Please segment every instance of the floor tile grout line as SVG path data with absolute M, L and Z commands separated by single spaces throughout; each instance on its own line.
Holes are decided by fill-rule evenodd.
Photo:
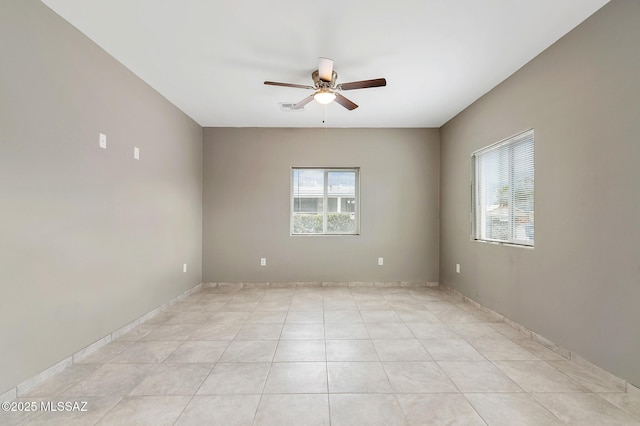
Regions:
M 474 411 L 478 416 L 485 424 L 485 425 L 489 425 L 489 423 L 488 422 L 476 408 L 468 398 L 466 394 L 461 392 L 460 393 L 467 403 Z
M 185 412 L 196 396 L 197 394 L 197 389 L 196 392 L 192 395 L 191 396 L 189 400 L 185 405 L 178 416 L 176 418 L 172 424 L 173 425 L 175 425 L 179 420 Z M 201 384 L 198 388 L 198 390 L 203 385 Z
M 98 425 L 104 418 L 108 416 L 108 414 L 118 406 L 126 397 L 127 396 L 120 396 L 119 400 L 97 420 L 94 424 L 94 425 Z
M 181 412 L 176 418 L 173 424 L 175 425 L 186 410 L 188 406 L 192 403 L 200 390 L 209 377 L 213 372 L 219 363 L 221 358 L 228 348 L 228 344 L 227 347 L 220 355 L 220 356 L 216 362 L 214 362 L 212 368 L 204 379 L 200 384 L 191 397 L 189 401 L 185 406 Z
M 265 393 L 266 385 L 269 379 L 273 364 L 275 361 L 275 359 L 284 329 L 284 324 L 286 324 L 286 319 L 288 316 L 289 310 L 287 310 L 287 314 L 284 321 L 283 326 L 280 331 L 280 334 L 275 347 L 274 352 L 271 358 L 267 372 L 260 394 L 254 413 L 252 424 L 255 424 L 259 408 L 262 402 L 263 397 Z
M 563 376 L 567 379 L 579 389 L 585 389 L 575 393 L 592 393 L 591 390 L 586 387 L 574 379 L 547 362 L 546 360 L 538 359 L 534 360 L 489 360 L 492 364 L 508 377 L 515 383 L 519 385 L 525 392 L 530 393 L 536 393 L 527 391 L 523 386 L 518 383 L 506 372 L 495 363 L 499 362 L 541 362 L 547 366 L 558 372 L 562 376 Z
M 327 343 L 326 320 L 325 301 L 323 297 L 323 326 L 324 346 L 325 374 L 326 378 L 327 394 L 327 406 L 328 412 L 329 424 L 330 426 L 332 422 L 331 409 L 330 387 L 329 372 L 328 357 L 327 348 Z
M 526 394 L 530 396 L 533 400 L 545 410 L 550 413 L 553 417 L 557 418 L 561 423 L 566 423 L 545 405 L 540 402 L 536 397 L 535 399 L 535 392 L 527 392 Z M 551 393 L 557 393 L 555 392 L 548 392 Z

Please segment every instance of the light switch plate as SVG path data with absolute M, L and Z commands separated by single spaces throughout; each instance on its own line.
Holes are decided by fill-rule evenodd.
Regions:
M 99 144 L 100 148 L 106 149 L 107 147 L 107 142 L 106 135 L 101 133 L 99 135 Z

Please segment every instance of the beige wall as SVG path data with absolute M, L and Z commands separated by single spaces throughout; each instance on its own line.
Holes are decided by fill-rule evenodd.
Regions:
M 30 377 L 201 282 L 201 252 L 202 128 L 37 0 L 9 0 L 0 3 L 0 394 Z M 108 136 L 108 150 L 98 148 L 98 133 Z M 133 146 L 141 148 L 141 160 L 133 161 Z M 188 273 L 182 273 L 182 263 L 188 263 Z
M 439 137 L 437 129 L 264 129 L 206 128 L 204 137 L 203 279 L 214 282 L 316 281 L 438 281 L 438 211 Z M 289 224 L 290 192 L 290 169 L 296 166 L 338 167 L 360 166 L 361 236 L 290 236 Z M 259 266 L 260 257 L 267 257 L 267 267 Z M 377 257 L 384 257 L 384 266 L 377 266 Z
M 640 1 L 614 0 L 577 28 L 452 120 L 441 129 L 441 281 L 634 384 L 640 385 L 640 191 L 640 54 Z M 470 156 L 473 151 L 529 128 L 535 128 L 536 194 L 536 237 L 534 250 L 470 242 Z M 455 274 L 455 263 L 461 263 L 462 274 Z

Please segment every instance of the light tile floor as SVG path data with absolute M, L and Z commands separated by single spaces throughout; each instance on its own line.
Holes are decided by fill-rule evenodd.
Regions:
M 202 289 L 63 371 L 16 400 L 23 403 L 87 401 L 87 412 L 0 412 L 0 424 L 93 425 L 331 425 L 559 425 L 640 425 L 640 397 L 629 394 L 531 340 L 504 323 L 492 322 L 492 317 L 439 288 L 321 287 L 271 288 L 227 287 Z

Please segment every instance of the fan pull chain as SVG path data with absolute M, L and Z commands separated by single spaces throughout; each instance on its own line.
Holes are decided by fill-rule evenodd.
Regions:
M 325 129 L 328 127 L 327 122 L 327 109 L 328 105 L 326 104 L 324 105 L 323 106 L 323 118 L 322 122 L 324 125 Z

